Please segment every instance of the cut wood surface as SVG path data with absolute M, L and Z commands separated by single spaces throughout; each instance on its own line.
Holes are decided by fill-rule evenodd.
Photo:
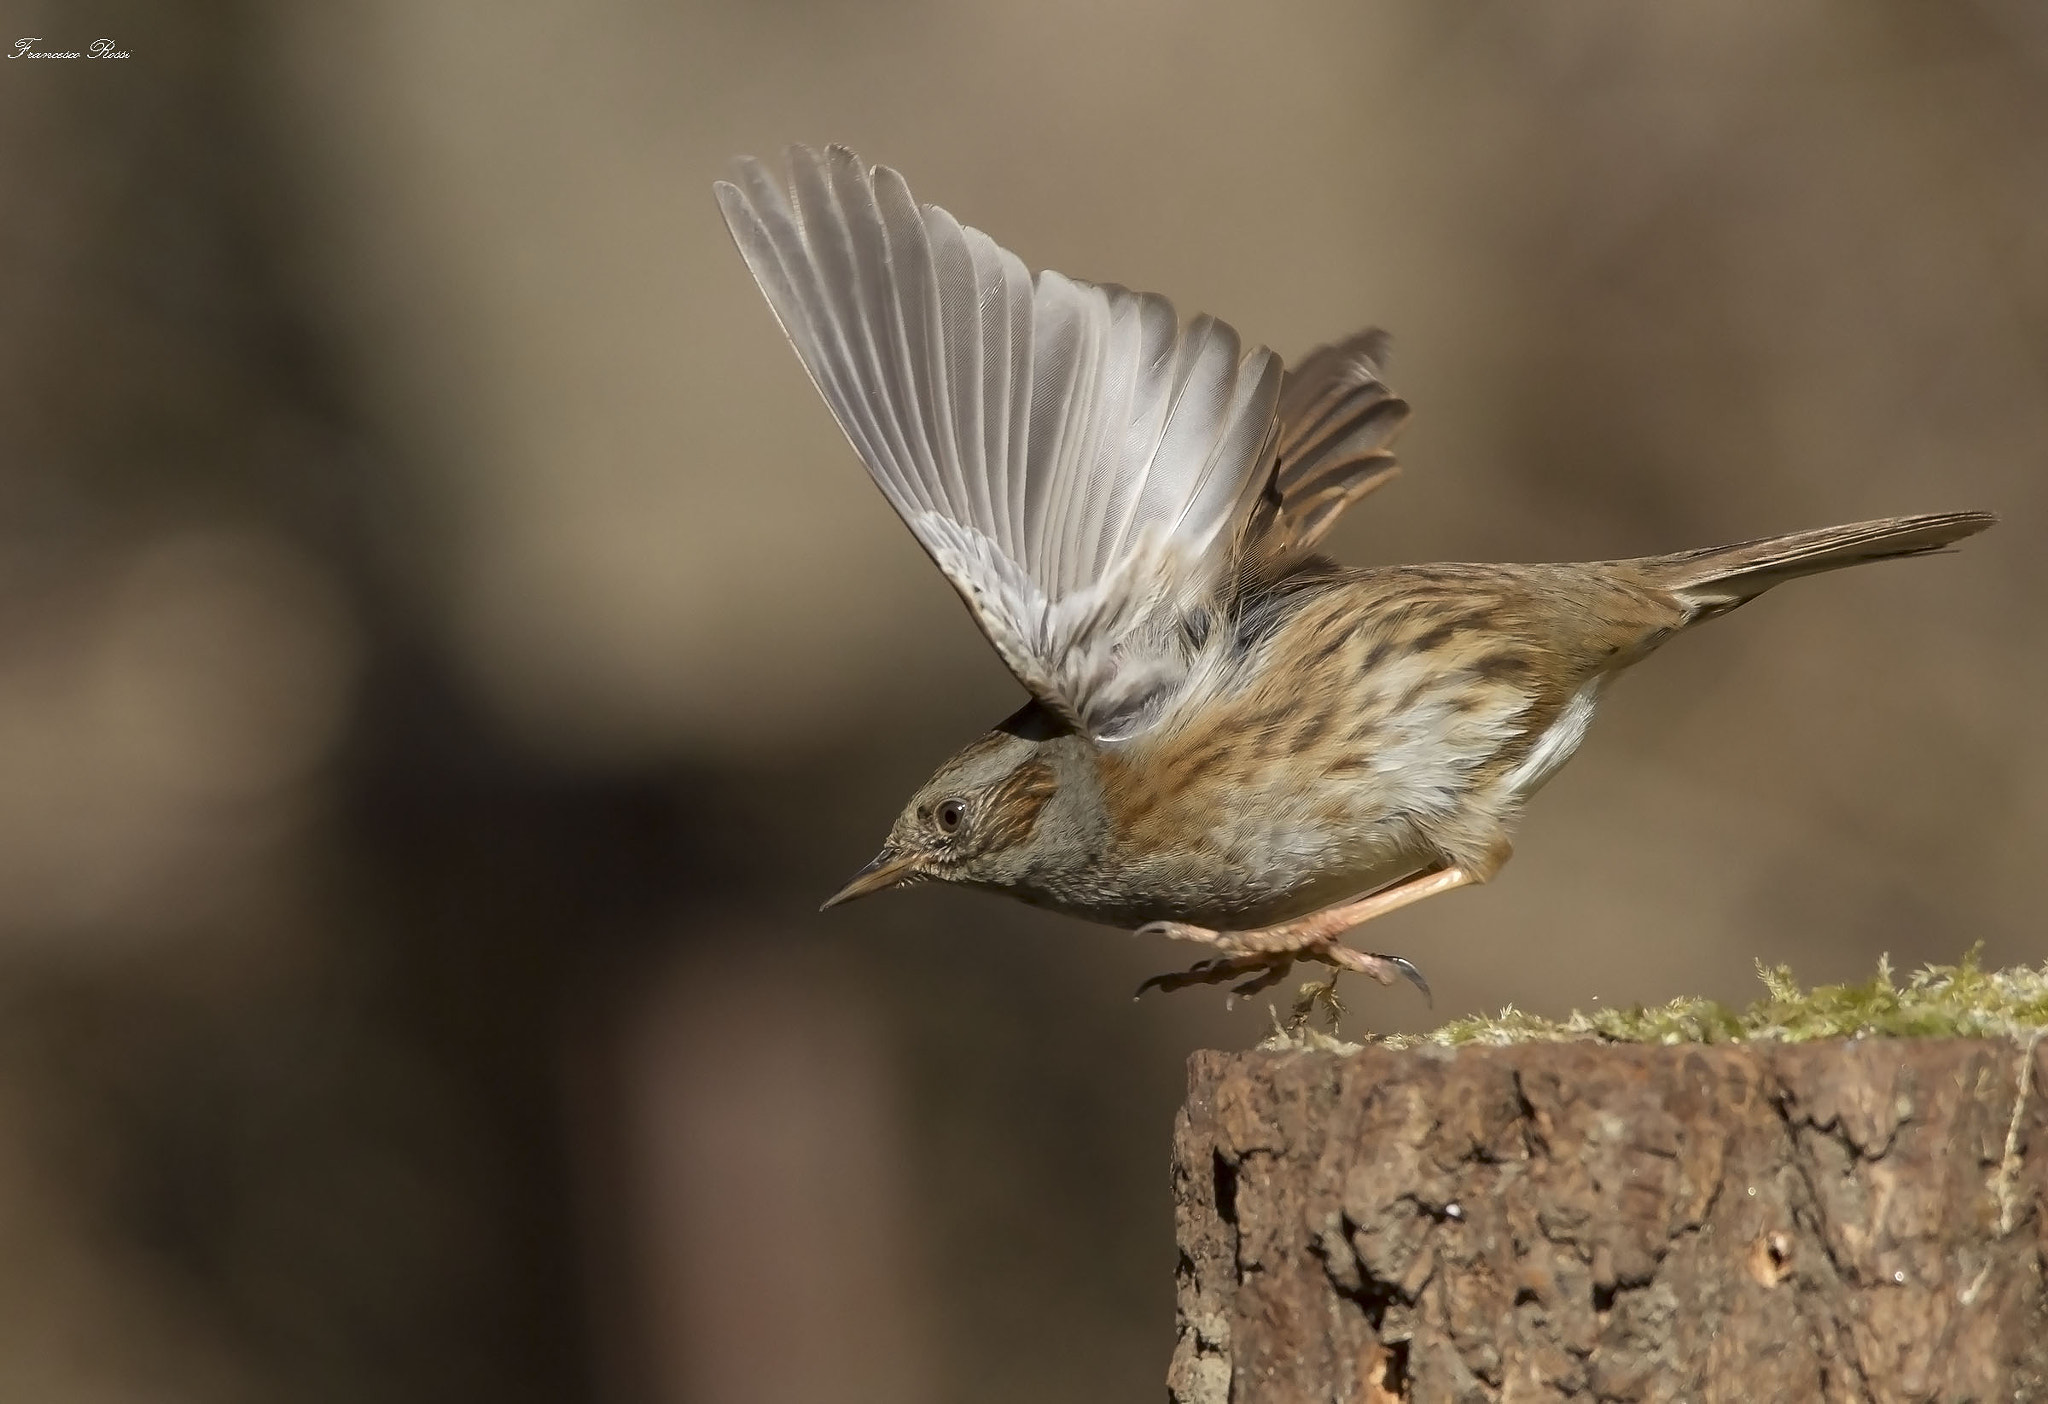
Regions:
M 2048 1401 L 2048 1298 L 2044 1298 L 2043 1196 L 2048 1194 L 2048 1044 L 1998 1039 L 1875 1039 L 1657 1047 L 1578 1042 L 1485 1047 L 1195 1054 L 1174 1141 L 1179 1334 L 1167 1382 L 1177 1404 L 1327 1404 L 1331 1401 Z

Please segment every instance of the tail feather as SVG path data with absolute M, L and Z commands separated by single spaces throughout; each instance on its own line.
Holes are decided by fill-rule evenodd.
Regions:
M 1998 520 L 1992 513 L 1971 511 L 1900 517 L 1830 527 L 1725 546 L 1649 558 L 1641 562 L 1653 579 L 1699 617 L 1724 612 L 1789 579 L 1873 561 L 1933 552 L 1988 528 Z

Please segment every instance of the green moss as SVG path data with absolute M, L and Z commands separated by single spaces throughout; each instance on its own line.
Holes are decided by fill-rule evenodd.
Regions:
M 1756 966 L 1767 994 L 1741 1011 L 1705 998 L 1680 998 L 1661 1006 L 1575 1011 L 1563 1020 L 1548 1020 L 1508 1006 L 1492 1017 L 1476 1016 L 1452 1021 L 1430 1034 L 1392 1036 L 1379 1041 L 1388 1046 L 1492 1044 L 1589 1039 L 1618 1042 L 1670 1044 L 1861 1037 L 2026 1037 L 2048 1026 L 2048 965 L 1989 972 L 1980 968 L 1975 947 L 1957 965 L 1929 965 L 1898 982 L 1886 958 L 1869 981 L 1802 989 L 1788 966 Z
M 1898 982 L 1887 959 L 1880 959 L 1875 975 L 1867 982 L 1802 988 L 1787 966 L 1756 965 L 1767 995 L 1739 1011 L 1707 998 L 1681 998 L 1660 1006 L 1575 1011 L 1563 1020 L 1549 1020 L 1509 1006 L 1496 1015 L 1459 1018 L 1425 1035 L 1394 1035 L 1372 1040 L 1386 1047 L 1489 1045 L 1575 1040 L 1669 1044 L 1864 1037 L 2030 1037 L 2048 1028 L 2048 965 L 1984 972 L 1975 947 L 1956 965 L 1927 966 Z M 1326 984 L 1305 985 L 1290 1020 L 1283 1025 L 1275 1012 L 1275 1033 L 1263 1046 L 1276 1048 L 1318 1047 L 1341 1051 L 1357 1047 L 1334 1038 L 1342 1006 Z M 1321 1012 L 1332 1029 L 1328 1036 L 1307 1027 L 1314 1012 Z

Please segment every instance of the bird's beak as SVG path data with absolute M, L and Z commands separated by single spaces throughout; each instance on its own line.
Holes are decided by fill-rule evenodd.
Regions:
M 822 904 L 821 911 L 897 885 L 913 875 L 914 856 L 897 856 L 887 848 L 861 869 L 844 887 Z

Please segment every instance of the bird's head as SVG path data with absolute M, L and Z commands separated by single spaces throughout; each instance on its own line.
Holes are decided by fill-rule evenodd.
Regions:
M 904 806 L 877 856 L 823 906 L 829 908 L 884 889 L 935 880 L 1008 890 L 1015 887 L 1031 865 L 1031 853 L 1042 844 L 1041 825 L 1080 739 L 1034 703 L 947 760 Z

